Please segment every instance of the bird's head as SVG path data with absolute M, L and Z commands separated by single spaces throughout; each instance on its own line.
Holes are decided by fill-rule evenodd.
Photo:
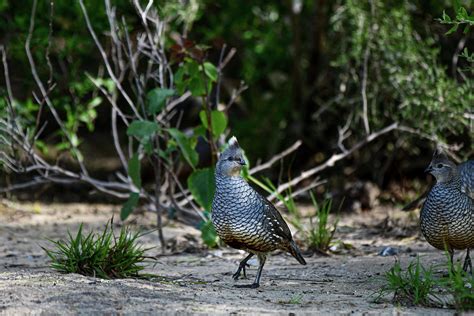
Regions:
M 244 159 L 243 152 L 239 145 L 235 136 L 233 136 L 228 142 L 228 146 L 226 150 L 220 154 L 218 161 L 216 165 L 216 173 L 226 176 L 240 176 L 240 172 L 242 168 L 246 163 Z
M 456 164 L 451 161 L 444 152 L 441 148 L 437 148 L 429 165 L 424 171 L 431 173 L 436 179 L 437 183 L 445 183 L 450 181 L 457 173 L 457 168 Z

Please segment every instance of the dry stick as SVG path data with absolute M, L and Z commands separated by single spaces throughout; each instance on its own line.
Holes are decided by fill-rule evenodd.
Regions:
M 467 40 L 467 36 L 465 34 L 459 41 L 457 45 L 452 57 L 452 75 L 455 79 L 457 76 L 458 69 L 457 71 L 457 69 L 459 57 L 460 52 L 461 52 L 465 45 Z
M 368 44 L 365 50 L 364 56 L 363 67 L 363 74 L 361 88 L 361 92 L 363 107 L 363 118 L 364 128 L 367 136 L 370 134 L 370 130 L 368 116 L 368 104 L 366 92 L 367 86 L 367 75 L 368 61 L 370 53 L 370 45 Z
M 73 172 L 69 170 L 62 168 L 57 165 L 51 165 L 38 155 L 35 151 L 31 150 L 31 146 L 26 135 L 20 134 L 20 130 L 12 130 L 10 125 L 4 128 L 0 123 L 0 130 L 8 134 L 11 138 L 29 157 L 33 164 L 32 166 L 25 168 L 24 172 L 30 172 L 35 171 L 42 172 L 43 177 L 52 182 L 64 183 L 65 181 L 69 182 L 79 182 L 81 181 L 90 184 L 98 190 L 120 198 L 128 198 L 128 193 L 124 193 L 118 191 L 116 190 L 126 191 L 128 192 L 131 184 L 97 180 L 86 174 Z M 57 174 L 66 177 L 66 179 L 62 178 L 55 178 L 49 174 Z M 146 197 L 146 193 L 142 194 Z
M 129 125 L 128 120 L 125 115 L 120 109 L 116 103 L 116 102 L 102 86 L 98 84 L 94 78 L 87 73 L 86 74 L 86 75 L 96 87 L 98 89 L 102 92 L 103 96 L 104 95 L 120 117 L 124 123 L 128 128 Z
M 117 78 L 110 64 L 106 53 L 99 41 L 97 36 L 91 24 L 87 11 L 83 2 L 83 0 L 78 0 L 85 19 L 87 27 L 101 55 L 109 75 L 114 82 L 117 87 L 126 101 L 129 105 L 134 114 L 137 118 L 142 119 L 141 115 L 140 115 L 135 107 L 133 102 L 126 92 L 122 86 L 120 81 Z
M 293 198 L 302 194 L 313 189 L 314 188 L 323 184 L 327 183 L 327 180 L 323 180 L 319 181 L 319 179 L 316 179 L 308 185 L 296 191 L 291 193 L 290 196 L 285 197 L 285 201 L 291 198 Z M 280 206 L 284 204 L 284 202 L 280 200 L 274 205 L 279 206 Z
M 145 107 L 143 99 L 144 94 L 145 95 L 143 86 L 137 71 L 137 66 L 136 64 L 137 60 L 138 59 L 134 58 L 134 55 L 132 51 L 132 47 L 128 31 L 128 28 L 124 18 L 123 18 L 122 22 L 124 29 L 126 47 L 127 49 L 125 53 L 126 55 L 128 52 L 128 56 L 132 71 L 132 75 L 134 79 L 133 81 L 134 81 L 138 94 L 138 99 L 142 108 L 142 110 L 145 114 Z
M 5 80 L 8 99 L 7 98 L 8 102 L 7 103 L 10 110 L 15 117 L 15 112 L 13 106 L 14 103 L 9 74 L 9 70 L 7 60 L 6 51 L 4 46 L 0 44 L 0 50 L 2 54 L 2 61 L 4 70 L 4 74 Z
M 195 204 L 191 198 L 190 199 L 190 195 L 184 195 L 184 199 L 176 204 L 180 207 L 189 204 L 202 220 L 207 220 L 206 218 Z M 175 173 L 165 164 L 162 164 L 166 167 L 165 168 L 169 173 L 172 177 L 181 192 L 185 192 L 185 191 L 178 179 Z
M 369 32 L 368 36 L 367 45 L 364 53 L 363 68 L 363 74 L 361 88 L 361 93 L 363 105 L 363 118 L 364 128 L 367 136 L 370 134 L 370 129 L 368 115 L 368 104 L 366 91 L 367 89 L 368 63 L 370 55 L 370 46 L 374 35 L 375 29 L 372 22 L 369 28 Z M 369 0 L 370 4 L 371 14 L 371 20 L 375 15 L 375 7 L 373 1 Z
M 155 154 L 156 162 L 155 162 L 151 158 L 151 162 L 153 166 L 154 175 L 155 179 L 155 187 L 154 191 L 155 201 L 155 207 L 157 215 L 157 224 L 158 234 L 161 246 L 162 253 L 165 253 L 165 242 L 163 234 L 162 215 L 162 208 L 159 202 L 160 195 L 161 173 L 161 160 L 158 154 Z M 155 136 L 155 148 L 159 148 L 160 145 L 158 136 Z
M 268 197 L 271 200 L 275 199 L 277 195 L 294 186 L 300 183 L 300 182 L 329 167 L 331 167 L 338 161 L 345 158 L 350 155 L 355 151 L 379 137 L 385 134 L 397 129 L 398 123 L 396 122 L 378 131 L 366 136 L 366 138 L 362 140 L 357 143 L 352 147 L 345 152 L 337 154 L 334 154 L 327 160 L 322 164 L 308 170 L 304 171 L 296 178 L 286 183 L 279 185 L 273 194 Z
M 397 130 L 408 133 L 413 134 L 421 138 L 424 138 L 433 142 L 446 149 L 449 156 L 454 159 L 457 163 L 461 162 L 461 160 L 458 156 L 453 153 L 453 151 L 457 151 L 463 146 L 455 145 L 450 145 L 442 141 L 437 137 L 436 136 L 427 134 L 419 130 L 406 126 L 401 125 L 397 129 Z
M 115 108 L 116 107 L 112 107 L 112 122 L 111 126 L 112 130 L 112 134 L 114 145 L 116 151 L 119 156 L 122 166 L 127 173 L 128 173 L 128 165 L 124 154 L 121 147 L 118 133 L 117 128 L 117 112 Z
M 247 90 L 248 86 L 244 84 L 243 80 L 240 84 L 238 89 L 234 89 L 232 93 L 231 98 L 227 104 L 225 108 L 225 111 L 228 112 L 230 108 L 235 102 L 237 98 L 241 95 L 243 91 Z
M 249 174 L 251 175 L 261 171 L 269 168 L 275 163 L 296 150 L 302 145 L 302 141 L 298 140 L 291 146 L 278 154 L 274 156 L 268 161 L 264 163 L 254 167 L 249 170 Z
M 188 98 L 191 96 L 191 92 L 188 91 L 183 94 L 183 95 L 167 104 L 162 112 L 156 117 L 157 121 L 161 122 L 172 109 L 183 102 Z
M 50 1 L 50 12 L 49 23 L 48 40 L 48 44 L 46 49 L 45 58 L 46 59 L 49 73 L 49 77 L 47 83 L 49 87 L 51 87 L 53 83 L 52 84 L 53 78 L 53 67 L 50 58 L 50 52 L 52 40 L 53 30 L 53 26 L 54 6 L 54 1 Z
M 122 56 L 122 50 L 121 43 L 118 37 L 116 32 L 117 28 L 115 14 L 115 8 L 110 5 L 110 0 L 105 0 L 106 12 L 109 24 L 110 30 L 110 35 L 112 39 L 113 44 L 111 45 L 112 55 L 112 59 L 116 67 L 116 71 L 123 71 L 125 67 L 124 66 Z
M 147 21 L 149 20 L 153 22 L 157 25 L 157 28 L 159 28 L 160 22 L 155 20 L 148 16 L 148 12 L 153 4 L 153 0 L 150 0 L 145 10 L 142 9 L 139 2 L 135 0 L 133 2 L 136 9 L 140 15 L 142 19 L 142 25 L 145 30 L 145 35 L 148 40 L 150 49 L 153 57 L 155 57 L 159 65 L 161 65 L 164 61 L 163 56 L 159 53 L 154 44 L 153 37 L 151 34 Z M 161 87 L 165 87 L 164 77 L 165 77 L 164 73 L 164 68 L 160 66 L 159 68 L 159 82 Z

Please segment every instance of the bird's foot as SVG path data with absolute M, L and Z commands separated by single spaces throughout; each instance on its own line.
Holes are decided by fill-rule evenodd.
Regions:
M 465 261 L 463 265 L 463 269 L 465 272 L 469 272 L 472 276 L 472 270 L 473 272 L 472 266 L 472 262 L 470 258 L 468 256 Z
M 234 285 L 234 287 L 239 288 L 250 288 L 254 289 L 259 287 L 259 283 L 252 283 L 252 284 L 236 285 Z
M 250 267 L 251 266 L 245 263 L 246 264 L 240 264 L 238 270 L 233 274 L 233 278 L 234 280 L 238 280 L 240 277 L 242 271 L 243 273 L 243 278 L 247 278 L 246 273 L 246 267 Z

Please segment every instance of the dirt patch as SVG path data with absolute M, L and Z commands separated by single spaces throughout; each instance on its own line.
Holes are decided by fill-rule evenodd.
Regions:
M 398 250 L 398 258 L 406 264 L 420 253 L 424 264 L 441 263 L 445 260 L 443 254 L 433 249 L 416 235 L 416 216 L 395 210 L 381 208 L 373 212 L 343 216 L 335 238 L 351 245 L 355 248 L 340 255 L 307 257 L 308 266 L 298 265 L 295 259 L 285 254 L 275 254 L 269 258 L 263 273 L 261 286 L 258 290 L 235 288 L 231 277 L 244 253 L 228 248 L 210 251 L 200 248 L 199 230 L 176 223 L 169 223 L 165 229 L 165 235 L 175 253 L 161 257 L 159 247 L 149 253 L 158 257 L 157 262 L 146 269 L 146 273 L 157 275 L 149 280 L 130 279 L 122 280 L 104 280 L 73 274 L 65 275 L 54 272 L 48 266 L 48 260 L 41 246 L 48 246 L 47 238 L 56 239 L 65 237 L 68 229 L 75 232 L 82 221 L 85 230 L 102 228 L 112 213 L 118 214 L 119 206 L 80 204 L 19 204 L 4 200 L 0 204 L 0 298 L 0 314 L 127 314 L 150 313 L 185 314 L 274 313 L 287 315 L 291 313 L 359 313 L 371 312 L 387 314 L 401 313 L 454 314 L 454 310 L 442 309 L 397 307 L 388 302 L 376 305 L 371 297 L 382 284 L 381 276 L 394 264 L 395 256 L 383 257 L 377 255 L 387 245 Z M 138 229 L 152 229 L 154 221 L 152 214 L 136 215 L 130 223 Z M 153 233 L 145 236 L 142 241 L 146 247 L 158 245 L 157 235 Z M 248 270 L 248 280 L 239 280 L 238 284 L 251 283 L 256 272 L 256 265 Z

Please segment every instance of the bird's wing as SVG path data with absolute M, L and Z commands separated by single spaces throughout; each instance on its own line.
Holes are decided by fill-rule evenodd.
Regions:
M 268 228 L 275 234 L 285 239 L 291 242 L 292 238 L 291 232 L 286 222 L 280 213 L 272 203 L 262 195 L 258 194 L 261 200 L 264 205 L 265 210 L 264 225 Z
M 469 160 L 459 165 L 459 169 L 461 178 L 461 188 L 462 192 L 468 195 L 472 199 L 474 199 L 474 160 Z

